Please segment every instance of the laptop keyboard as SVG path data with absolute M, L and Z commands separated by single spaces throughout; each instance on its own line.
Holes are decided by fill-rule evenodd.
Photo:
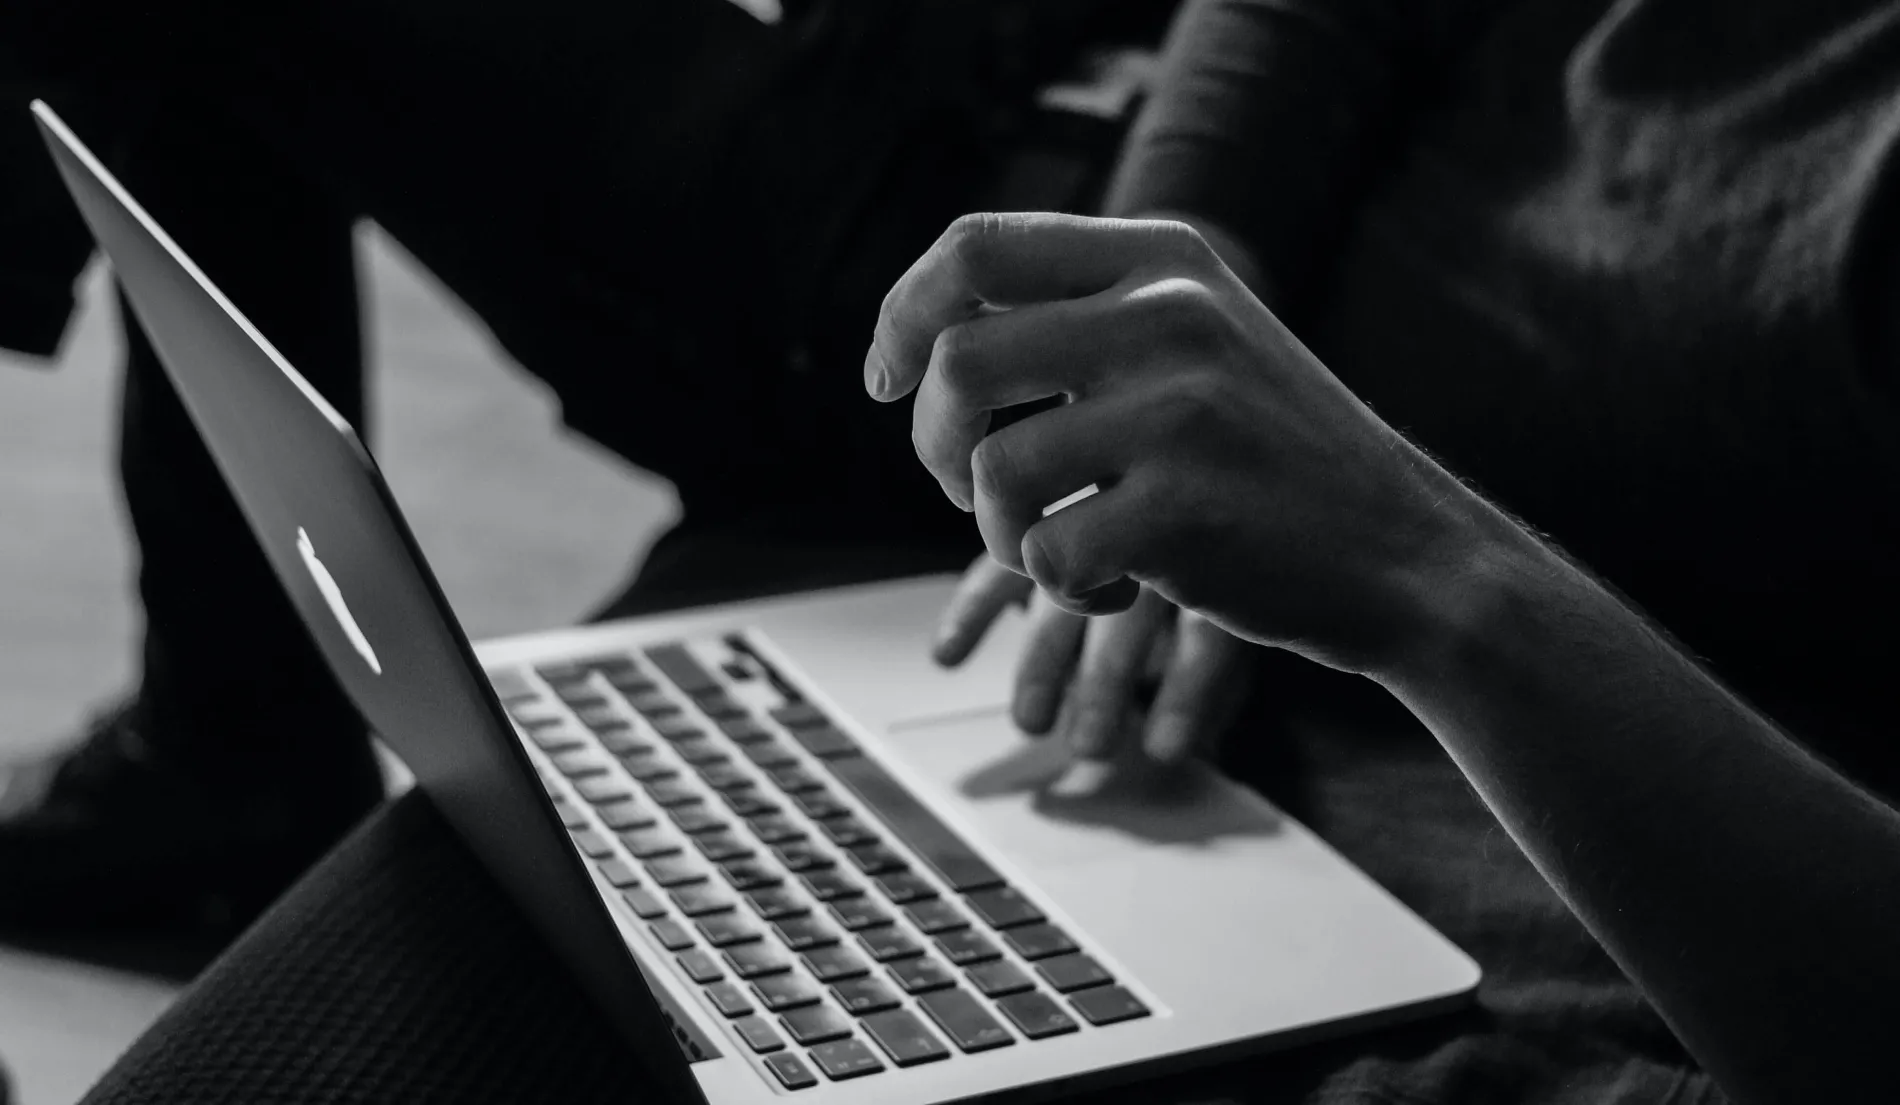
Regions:
M 736 635 L 707 650 L 734 660 L 704 665 L 683 643 L 537 668 L 540 685 L 518 670 L 490 672 L 503 703 L 528 740 L 547 755 L 546 781 L 575 843 L 647 927 L 648 934 L 786 1089 L 938 1061 L 1101 1028 L 1150 1015 L 1145 1005 L 766 662 Z M 553 775 L 565 776 L 579 801 L 562 796 Z M 844 795 L 870 812 L 862 817 Z

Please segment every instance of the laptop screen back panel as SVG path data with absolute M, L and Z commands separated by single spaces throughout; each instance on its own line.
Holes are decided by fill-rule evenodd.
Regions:
M 351 428 L 244 319 L 43 103 L 34 104 L 35 115 L 62 174 L 269 561 L 335 675 L 368 723 L 405 760 L 425 792 L 567 962 L 672 1100 L 705 1100 L 662 1015 L 539 784 L 534 770 L 375 466 Z

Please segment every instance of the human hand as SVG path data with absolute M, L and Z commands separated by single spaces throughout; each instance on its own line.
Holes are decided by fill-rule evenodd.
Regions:
M 1080 615 L 1130 610 L 1145 586 L 1244 639 L 1284 645 L 1335 666 L 1367 671 L 1425 620 L 1421 583 L 1483 512 L 1477 499 L 1362 404 L 1233 276 L 1193 230 L 1180 223 L 1030 214 L 969 216 L 957 221 L 893 288 L 885 300 L 865 369 L 867 390 L 884 402 L 915 392 L 913 439 L 919 456 L 958 506 L 974 512 L 991 557 L 1034 580 L 1058 606 Z M 992 411 L 1055 395 L 1070 401 L 987 435 Z M 1044 517 L 1046 507 L 1092 485 L 1100 490 Z
M 1153 763 L 1172 766 L 1209 749 L 1232 722 L 1245 698 L 1246 645 L 1199 615 L 1183 611 L 1157 593 L 1146 588 L 1127 611 L 1091 619 L 1065 611 L 1036 590 L 1032 582 L 983 554 L 969 567 L 941 618 L 932 657 L 948 667 L 962 663 L 1005 607 L 1029 602 L 1031 626 L 1018 666 L 1012 705 L 1013 720 L 1027 734 L 1056 736 L 1083 758 L 1114 760 L 1136 743 Z M 1142 700 L 1152 687 L 1153 700 L 1142 719 Z

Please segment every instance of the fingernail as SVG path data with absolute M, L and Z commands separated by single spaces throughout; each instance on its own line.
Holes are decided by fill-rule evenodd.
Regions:
M 1165 716 L 1151 720 L 1146 747 L 1150 758 L 1161 764 L 1171 764 L 1183 759 L 1192 742 L 1192 733 L 1185 719 L 1169 716 Z
M 864 375 L 867 391 L 873 398 L 882 400 L 888 388 L 889 382 L 885 362 L 874 342 L 868 350 L 864 367 Z
M 1040 685 L 1031 685 L 1018 690 L 1013 703 L 1012 711 L 1018 727 L 1027 733 L 1042 734 L 1048 732 L 1051 715 L 1054 709 L 1054 697 L 1050 688 Z
M 1071 749 L 1079 757 L 1096 758 L 1109 743 L 1111 720 L 1109 713 L 1097 710 L 1088 710 L 1078 715 L 1068 734 Z

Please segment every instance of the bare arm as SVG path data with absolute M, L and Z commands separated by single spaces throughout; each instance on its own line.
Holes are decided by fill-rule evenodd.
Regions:
M 1900 816 L 1814 758 L 1716 682 L 1626 605 L 1473 493 L 1364 406 L 1244 286 L 1200 236 L 1181 224 L 1014 214 L 961 219 L 892 291 L 866 364 L 867 390 L 886 401 L 912 393 L 917 452 L 953 499 L 974 512 L 990 555 L 1068 610 L 1092 615 L 1127 610 L 1145 587 L 1240 638 L 1286 648 L 1382 682 L 1430 726 L 1521 846 L 1738 1102 L 1864 1101 L 1891 1061 L 1886 1049 L 1900 1034 Z M 1072 400 L 990 433 L 987 412 L 1054 393 Z M 1043 507 L 1090 483 L 1099 492 L 1045 516 Z M 1009 308 L 972 316 L 974 302 Z
M 1900 1035 L 1900 815 L 1822 764 L 1738 699 L 1603 587 L 1475 500 L 1475 520 L 1441 570 L 1418 576 L 1421 634 L 1373 675 L 1427 723 L 1527 855 L 1660 1010 L 1684 1042 L 1739 1102 L 1862 1101 L 1888 1080 L 1889 1050 Z

